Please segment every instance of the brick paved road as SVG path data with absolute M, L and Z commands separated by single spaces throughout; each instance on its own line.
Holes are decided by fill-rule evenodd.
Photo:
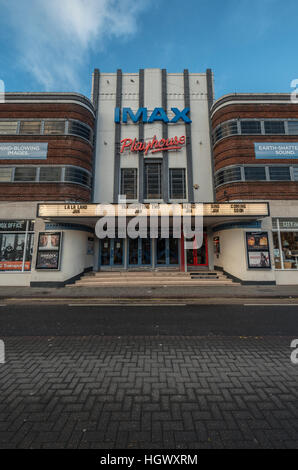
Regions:
M 6 339 L 6 365 L 0 365 L 0 448 L 179 448 L 298 448 L 298 367 L 290 363 L 290 343 L 293 338 L 167 337 L 93 337 L 10 337 Z

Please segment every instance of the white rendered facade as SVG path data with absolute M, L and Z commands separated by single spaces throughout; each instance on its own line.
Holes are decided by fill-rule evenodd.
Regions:
M 147 203 L 146 196 L 142 190 L 143 165 L 146 159 L 167 160 L 166 165 L 163 164 L 163 183 L 166 187 L 169 176 L 168 170 L 172 168 L 184 168 L 186 172 L 186 198 L 181 201 L 198 202 L 210 202 L 214 201 L 209 118 L 208 87 L 209 85 L 209 95 L 213 94 L 212 77 L 211 73 L 208 84 L 207 74 L 191 73 L 185 79 L 185 73 L 166 73 L 159 69 L 145 69 L 142 75 L 137 73 L 132 74 L 124 73 L 120 75 L 116 73 L 101 73 L 98 78 L 98 88 L 93 87 L 93 100 L 96 104 L 98 116 L 97 120 L 94 189 L 94 202 L 118 202 L 115 198 L 115 194 L 121 194 L 120 181 L 121 168 L 136 168 L 138 172 L 138 185 L 137 200 Z M 130 108 L 135 114 L 140 107 L 148 108 L 148 115 L 156 108 L 163 108 L 166 101 L 167 115 L 171 119 L 174 115 L 170 108 L 182 110 L 187 107 L 186 94 L 189 94 L 189 103 L 191 124 L 187 124 L 181 120 L 174 124 L 170 123 L 166 125 L 168 138 L 179 136 L 186 136 L 188 127 L 191 135 L 181 150 L 160 153 L 156 155 L 149 154 L 145 157 L 139 153 L 133 153 L 127 150 L 115 159 L 115 149 L 119 146 L 122 139 L 128 138 L 140 140 L 140 124 L 128 119 L 127 124 L 120 123 L 120 135 L 116 141 L 116 125 L 114 121 L 115 108 L 120 104 L 119 108 Z M 144 141 L 148 143 L 155 135 L 158 141 L 163 137 L 163 124 L 158 122 L 144 124 Z M 166 202 L 175 202 L 170 196 L 169 191 L 163 187 L 163 196 L 160 200 Z M 119 173 L 118 187 L 114 187 L 115 180 L 114 176 L 115 172 Z M 187 146 L 190 147 L 191 159 L 187 154 Z M 117 103 L 117 87 L 120 97 Z

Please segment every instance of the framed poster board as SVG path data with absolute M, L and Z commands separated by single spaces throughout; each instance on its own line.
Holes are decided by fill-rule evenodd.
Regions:
M 94 253 L 94 238 L 92 237 L 88 237 L 87 246 L 87 255 L 93 255 Z
M 62 236 L 62 232 L 48 233 L 43 232 L 39 233 L 38 246 L 36 265 L 36 270 L 59 270 L 60 266 L 60 256 Z
M 218 237 L 214 237 L 213 240 L 214 250 L 214 254 L 216 254 L 218 256 L 220 253 L 220 238 Z
M 248 269 L 271 269 L 270 251 L 269 246 L 269 241 L 268 232 L 246 232 L 246 241 L 247 251 Z

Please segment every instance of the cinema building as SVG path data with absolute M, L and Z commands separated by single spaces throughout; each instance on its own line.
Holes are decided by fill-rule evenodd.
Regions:
M 0 285 L 60 286 L 76 282 L 84 273 L 93 272 L 153 271 L 208 274 L 218 270 L 238 283 L 298 284 L 298 163 L 298 105 L 290 102 L 290 95 L 273 94 L 227 95 L 214 102 L 213 77 L 210 69 L 203 73 L 171 73 L 158 69 L 145 69 L 133 74 L 118 72 L 107 74 L 94 70 L 91 101 L 79 94 L 7 94 L 5 103 L 0 104 L 0 236 Z M 174 231 L 173 214 L 170 210 L 170 229 L 166 238 L 160 229 L 169 207 L 180 207 L 193 223 L 197 204 L 202 204 L 203 218 L 203 243 L 199 248 L 195 239 L 186 245 L 183 228 L 178 239 Z M 147 231 L 134 238 L 119 232 L 124 220 L 127 225 L 136 217 L 147 220 Z M 95 235 L 96 222 L 116 215 L 114 236 L 100 239 Z M 157 210 L 158 225 L 155 235 L 150 234 L 150 214 Z M 111 212 L 102 213 L 100 207 L 108 204 Z

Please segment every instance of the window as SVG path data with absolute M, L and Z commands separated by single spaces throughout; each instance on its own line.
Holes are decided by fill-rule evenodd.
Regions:
M 281 252 L 279 244 L 279 239 L 278 234 L 277 232 L 273 232 L 273 236 L 274 252 L 274 258 L 275 268 L 277 269 L 281 269 L 282 267 L 281 256 L 280 254 Z
M 293 169 L 294 173 L 294 180 L 297 181 L 298 181 L 298 167 L 294 167 Z
M 27 135 L 32 135 L 41 134 L 41 121 L 21 121 L 20 126 L 20 134 Z
M 298 121 L 288 121 L 288 127 L 290 136 L 291 135 L 298 135 Z
M 215 129 L 214 134 L 214 143 L 215 143 L 223 137 L 222 133 L 222 129 L 221 126 L 219 126 Z
M 0 121 L 0 135 L 13 135 L 17 134 L 18 124 L 18 122 L 16 121 Z
M 244 172 L 245 170 L 245 180 L 250 181 L 259 181 L 266 180 L 266 174 L 265 167 L 245 167 Z
M 264 124 L 265 134 L 270 135 L 286 135 L 286 129 L 285 124 L 287 121 L 289 135 L 298 135 L 298 120 L 252 120 L 254 119 L 240 120 L 241 135 L 262 135 L 262 121 Z M 238 134 L 238 128 L 236 119 L 230 121 L 224 122 L 217 126 L 213 132 L 213 139 L 214 143 L 223 138 L 229 136 Z
M 1 168 L 0 171 L 0 182 L 11 182 L 12 178 L 13 168 Z
M 162 187 L 161 183 L 162 177 L 161 163 L 146 163 L 145 166 L 145 178 L 144 185 L 145 199 L 162 199 Z
M 274 245 L 274 250 L 275 268 L 288 270 L 289 269 L 298 269 L 298 232 L 286 232 L 280 231 L 278 235 L 278 231 L 273 233 Z
M 65 181 L 79 184 L 90 187 L 91 185 L 91 176 L 85 171 L 79 168 L 67 167 L 65 171 Z
M 73 134 L 84 138 L 90 141 L 91 139 L 91 131 L 87 126 L 82 123 L 75 121 L 70 121 L 69 124 L 69 134 Z
M 61 168 L 59 167 L 41 167 L 40 170 L 40 182 L 60 182 L 61 180 Z
M 261 122 L 259 121 L 255 121 L 251 120 L 253 121 L 241 121 L 241 133 L 244 134 L 261 134 Z
M 230 122 L 225 122 L 220 125 L 215 129 L 214 134 L 214 141 L 216 142 L 222 138 L 225 137 L 238 134 L 238 130 L 237 121 L 228 121 Z
M 85 186 L 91 187 L 91 175 L 86 170 L 76 167 L 45 166 L 42 166 L 38 168 L 34 166 L 23 166 L 25 167 L 5 168 L 0 168 L 0 183 L 11 182 L 32 182 L 36 183 L 41 182 L 41 183 L 48 182 L 65 182 L 62 178 L 63 170 L 65 170 L 65 181 L 68 182 L 81 184 Z
M 17 182 L 28 182 L 35 181 L 36 177 L 36 167 L 16 167 L 15 170 L 14 181 Z
M 283 218 L 277 219 L 272 219 L 273 230 L 274 250 L 275 268 L 288 270 L 293 269 L 298 269 L 298 218 Z
M 45 121 L 44 126 L 44 134 L 47 135 L 63 135 L 65 132 L 65 121 Z
M 238 134 L 238 129 L 237 122 L 235 121 L 231 121 L 222 124 L 222 130 L 223 136 L 226 136 Z
M 285 126 L 283 121 L 266 121 L 264 122 L 265 128 L 265 133 L 268 134 L 285 134 Z
M 186 187 L 185 174 L 185 170 L 184 168 L 180 169 L 173 168 L 171 169 L 170 170 L 170 199 L 186 199 Z
M 289 167 L 271 167 L 269 168 L 270 180 L 277 181 L 287 181 L 291 180 L 290 169 Z
M 32 233 L 34 226 L 31 221 L 24 221 L 26 220 L 18 221 L 8 220 L 0 222 L 0 272 L 10 271 L 17 272 L 31 271 L 32 256 L 34 241 L 34 233 Z
M 216 174 L 215 178 L 215 182 L 216 186 L 230 182 L 237 181 L 241 181 L 241 172 L 240 167 L 233 167 L 233 168 L 222 170 Z
M 137 169 L 133 168 L 122 168 L 121 171 L 121 195 L 125 195 L 127 199 L 137 199 Z

